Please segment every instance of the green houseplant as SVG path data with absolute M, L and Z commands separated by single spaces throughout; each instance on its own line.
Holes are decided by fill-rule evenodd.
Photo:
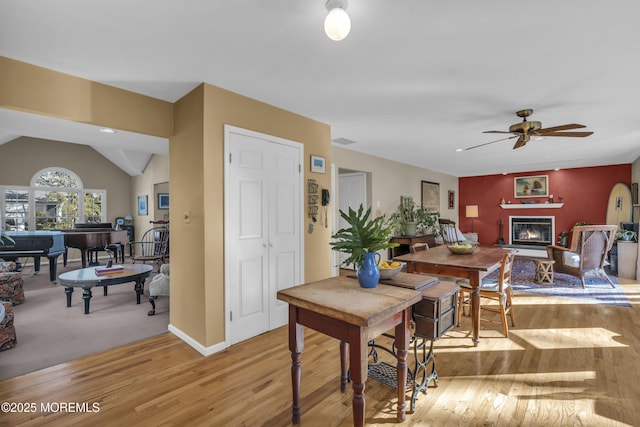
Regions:
M 399 204 L 396 211 L 389 217 L 389 225 L 403 236 L 415 236 L 420 231 L 431 229 L 436 238 L 440 233 L 437 225 L 439 213 L 430 212 L 425 208 L 416 204 L 413 200 L 412 196 L 401 196 Z
M 3 232 L 0 232 L 0 246 L 4 246 L 5 244 L 5 240 L 6 240 L 12 243 L 15 243 L 15 241 L 8 235 Z
M 350 255 L 343 263 L 350 265 L 356 265 L 358 273 L 358 279 L 362 287 L 375 287 L 379 279 L 379 272 L 377 264 L 379 260 L 379 255 L 377 251 L 398 246 L 399 245 L 390 242 L 392 227 L 387 224 L 383 215 L 372 219 L 370 207 L 365 211 L 361 203 L 357 211 L 349 207 L 348 214 L 340 210 L 340 215 L 350 226 L 338 230 L 332 237 L 331 245 L 332 249 Z
M 615 238 L 619 240 L 630 241 L 637 241 L 637 233 L 633 231 L 629 230 L 623 230 L 619 231 L 615 234 Z

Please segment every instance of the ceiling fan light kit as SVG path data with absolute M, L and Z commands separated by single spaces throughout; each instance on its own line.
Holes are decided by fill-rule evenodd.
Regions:
M 508 131 L 484 131 L 484 133 L 514 134 L 512 136 L 489 142 L 466 148 L 465 151 L 508 139 L 519 138 L 512 149 L 522 148 L 530 140 L 533 135 L 535 140 L 539 140 L 545 137 L 584 137 L 592 135 L 594 132 L 584 131 L 561 132 L 564 131 L 586 127 L 585 125 L 577 124 L 569 124 L 546 128 L 542 128 L 541 122 L 537 121 L 527 121 L 527 118 L 533 113 L 533 109 L 524 109 L 516 112 L 516 115 L 522 118 L 522 122 L 511 125 Z
M 338 41 L 343 40 L 350 33 L 351 24 L 349 16 L 346 11 L 347 7 L 347 0 L 328 0 L 326 3 L 326 7 L 329 12 L 326 17 L 324 23 L 324 29 L 326 34 L 331 40 Z

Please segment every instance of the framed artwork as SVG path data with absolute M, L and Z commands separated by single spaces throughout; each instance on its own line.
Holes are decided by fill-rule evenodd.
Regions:
M 310 171 L 316 173 L 325 173 L 325 158 L 320 156 L 311 155 L 311 163 L 310 161 L 311 166 Z
M 439 183 L 432 182 L 426 181 L 421 181 L 421 203 L 423 207 L 427 209 L 427 211 L 436 213 L 440 211 L 440 200 Z
M 632 203 L 633 205 L 637 205 L 638 203 L 638 183 L 632 183 L 631 189 L 632 197 Z
M 169 194 L 167 193 L 158 193 L 158 209 L 169 209 Z
M 549 195 L 548 182 L 548 175 L 541 175 L 537 176 L 514 177 L 514 198 L 539 197 L 546 197 Z
M 448 193 L 448 209 L 455 209 L 455 191 L 451 190 L 449 190 Z
M 144 196 L 138 196 L 137 200 L 138 210 L 138 215 L 143 216 L 148 215 L 148 200 L 146 195 Z

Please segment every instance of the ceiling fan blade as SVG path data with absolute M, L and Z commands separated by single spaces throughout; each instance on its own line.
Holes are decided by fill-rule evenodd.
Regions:
M 496 140 L 481 144 L 466 148 L 462 151 L 465 151 L 480 147 L 498 142 L 510 139 L 516 138 L 516 136 L 513 136 L 509 137 Z
M 526 144 L 530 139 L 531 138 L 527 135 L 521 135 L 518 139 L 516 143 L 513 147 L 513 149 L 521 148 L 522 147 L 526 145 Z
M 506 131 L 484 131 L 481 133 L 493 133 L 508 134 L 512 134 L 512 132 Z
M 557 131 L 575 129 L 583 128 L 587 127 L 585 125 L 577 124 L 568 124 L 559 126 L 552 127 L 539 129 L 537 132 L 540 132 Z
M 589 136 L 593 134 L 593 132 L 548 132 L 550 133 L 544 132 L 537 132 L 536 135 L 546 137 L 585 137 Z

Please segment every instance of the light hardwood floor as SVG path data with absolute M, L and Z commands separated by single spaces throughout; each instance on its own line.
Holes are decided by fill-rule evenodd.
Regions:
M 629 308 L 584 304 L 572 300 L 516 294 L 515 306 L 517 327 L 511 329 L 509 339 L 502 337 L 498 327 L 483 325 L 480 346 L 474 348 L 469 337 L 470 322 L 468 318 L 435 344 L 440 387 L 430 387 L 428 393 L 420 396 L 415 413 L 408 415 L 404 425 L 425 426 L 565 426 L 569 425 L 596 426 L 640 425 L 640 284 L 619 279 L 633 306 Z M 0 414 L 0 425 L 14 426 L 29 425 L 66 426 L 71 425 L 288 426 L 291 419 L 290 355 L 287 346 L 287 333 L 284 327 L 231 347 L 215 355 L 204 357 L 169 333 L 9 380 L 0 382 L 0 402 L 8 401 L 17 404 L 36 404 L 36 412 Z M 337 341 L 307 329 L 302 360 L 302 426 L 351 426 L 351 390 L 344 394 L 339 391 L 339 346 Z M 371 425 L 395 425 L 395 390 L 370 379 L 366 383 L 366 424 Z M 98 403 L 100 412 L 82 413 L 42 412 L 41 404 L 49 404 L 56 410 L 61 402 Z

